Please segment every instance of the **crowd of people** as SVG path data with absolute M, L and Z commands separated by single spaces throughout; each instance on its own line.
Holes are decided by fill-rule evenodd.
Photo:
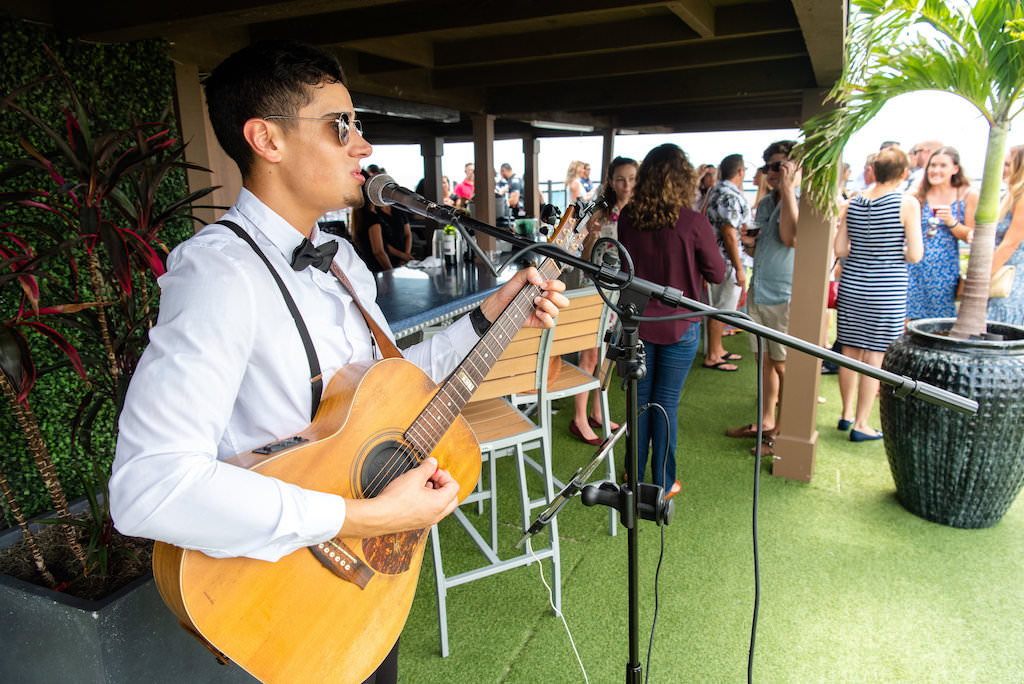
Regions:
M 590 180 L 591 164 L 575 159 L 568 166 L 564 183 L 566 204 L 603 195 L 608 204 L 593 219 L 583 256 L 588 259 L 599 237 L 616 237 L 630 249 L 638 276 L 675 287 L 722 310 L 743 309 L 756 322 L 784 333 L 788 330 L 798 215 L 799 170 L 793 156 L 796 141 L 784 140 L 770 144 L 753 171 L 741 154 L 728 154 L 717 164 L 692 165 L 680 148 L 666 144 L 653 149 L 642 162 L 616 156 L 599 184 Z M 978 195 L 961 165 L 957 149 L 929 139 L 904 152 L 895 141 L 887 141 L 865 161 L 862 177 L 852 182 L 850 165 L 844 164 L 839 195 L 840 221 L 834 244 L 834 277 L 838 283 L 835 351 L 878 368 L 888 346 L 902 334 L 907 319 L 955 316 L 961 277 L 961 245 L 972 241 Z M 681 388 L 702 340 L 702 368 L 735 373 L 744 355 L 726 350 L 722 338 L 736 332 L 717 319 L 704 322 L 646 323 L 640 327 L 650 370 L 641 387 L 641 401 L 658 401 L 673 415 Z M 1007 189 L 1000 208 L 993 269 L 1015 266 L 1013 285 L 1008 296 L 989 299 L 989 320 L 1024 325 L 1024 247 L 1024 146 L 1011 148 L 1003 170 Z M 408 217 L 398 209 L 365 207 L 356 214 L 353 227 L 355 247 L 372 272 L 392 268 L 414 258 Z M 768 340 L 759 362 L 763 368 L 762 424 L 748 423 L 726 431 L 732 437 L 748 440 L 762 434 L 762 453 L 772 455 L 784 385 L 787 347 Z M 878 381 L 844 368 L 832 368 L 839 376 L 842 409 L 838 426 L 854 443 L 881 439 L 881 432 L 868 424 L 878 391 Z M 652 480 L 673 494 L 675 430 L 644 422 L 641 427 L 641 468 L 650 460 Z M 522 180 L 506 162 L 499 168 L 494 193 L 504 217 L 524 216 Z M 587 444 L 599 444 L 600 405 L 585 394 L 577 396 L 569 431 Z M 468 162 L 464 179 L 453 187 L 447 177 L 442 177 L 442 202 L 465 208 L 475 195 L 475 166 Z M 595 349 L 580 354 L 580 368 L 591 372 L 599 355 Z M 563 275 L 570 289 L 588 284 L 577 272 Z M 744 185 L 750 177 L 756 192 L 752 203 Z M 363 175 L 384 172 L 370 164 Z M 706 250 L 710 239 L 716 245 L 713 255 Z
M 782 140 L 769 145 L 752 177 L 742 154 L 729 154 L 717 165 L 692 166 L 682 149 L 666 144 L 652 150 L 641 164 L 618 157 L 608 170 L 603 193 L 613 204 L 591 227 L 594 235 L 616 236 L 631 253 L 637 276 L 674 287 L 719 309 L 743 309 L 756 322 L 784 333 L 788 330 L 798 218 L 799 170 L 793 155 L 796 141 Z M 892 141 L 868 158 L 861 187 L 850 188 L 850 166 L 844 165 L 839 197 L 840 223 L 833 245 L 836 261 L 833 272 L 838 284 L 835 349 L 852 359 L 880 368 L 886 350 L 903 332 L 908 319 L 955 316 L 961 268 L 960 246 L 972 240 L 979 194 L 972 188 L 955 148 L 933 140 L 915 144 L 908 154 Z M 655 400 L 674 417 L 667 435 L 655 417 L 644 413 L 638 433 L 640 472 L 651 462 L 650 479 L 671 494 L 678 490 L 675 472 L 676 413 L 679 395 L 697 351 L 702 325 L 694 321 L 645 322 L 640 327 L 649 372 L 640 385 L 640 404 Z M 1015 267 L 1009 295 L 989 298 L 988 320 L 1024 326 L 1024 165 L 1024 145 L 1011 148 L 1004 163 L 1005 194 L 999 210 L 993 273 L 1008 265 Z M 785 376 L 786 346 L 768 340 L 762 359 L 764 383 L 761 426 L 751 422 L 726 431 L 731 438 L 752 439 L 762 433 L 762 454 L 773 454 Z M 883 434 L 868 424 L 878 391 L 878 381 L 844 368 L 838 370 L 842 407 L 837 429 L 848 432 L 851 442 L 874 441 Z M 722 322 L 707 319 L 701 368 L 735 373 L 743 356 L 725 349 L 722 338 L 732 332 Z M 589 411 L 587 396 L 578 397 L 569 431 L 584 442 L 595 443 L 596 408 Z M 567 200 L 584 196 L 584 163 L 572 162 L 566 177 Z M 743 182 L 750 176 L 758 193 L 751 204 Z M 645 316 L 672 313 L 652 302 Z M 588 369 L 594 361 L 584 353 L 580 360 Z
M 798 211 L 799 170 L 793 156 L 795 140 L 773 142 L 762 154 L 762 164 L 751 170 L 741 154 L 728 154 L 717 164 L 693 165 L 679 147 L 662 145 L 652 150 L 642 162 L 617 156 L 598 185 L 590 180 L 591 165 L 576 159 L 568 165 L 565 180 L 566 204 L 603 195 L 609 205 L 595 214 L 583 255 L 589 259 L 598 237 L 615 237 L 630 249 L 638 276 L 675 287 L 722 310 L 744 309 L 754 321 L 782 332 L 788 331 Z M 954 316 L 961 279 L 960 246 L 972 240 L 978 196 L 962 166 L 956 148 L 928 139 L 904 152 L 896 142 L 888 141 L 866 160 L 860 182 L 852 182 L 850 165 L 844 165 L 839 196 L 840 224 L 833 246 L 836 259 L 833 273 L 838 285 L 835 349 L 852 359 L 880 368 L 887 347 L 902 334 L 907 319 Z M 640 387 L 641 401 L 658 401 L 674 416 L 681 388 L 702 340 L 702 368 L 735 373 L 744 355 L 726 350 L 722 338 L 736 332 L 717 319 L 704 322 L 646 323 L 640 327 L 648 358 L 648 373 Z M 1009 296 L 990 299 L 989 320 L 1024 325 L 1024 247 L 1024 148 L 1010 149 L 1003 172 L 1008 187 L 1000 209 L 993 272 L 1006 265 L 1017 267 Z M 409 219 L 398 209 L 364 207 L 354 225 L 355 245 L 373 272 L 412 260 Z M 784 385 L 787 347 L 768 340 L 759 362 L 763 367 L 762 424 L 749 423 L 727 430 L 730 437 L 752 439 L 762 433 L 762 453 L 772 455 Z M 881 432 L 868 424 L 878 390 L 877 381 L 844 368 L 838 370 L 842 407 L 838 426 L 854 443 L 881 439 Z M 675 488 L 674 425 L 667 433 L 646 414 L 641 427 L 641 468 L 651 461 L 651 479 L 672 494 Z M 589 444 L 599 444 L 600 406 L 585 394 L 576 396 L 570 434 Z M 499 168 L 494 194 L 506 216 L 523 216 L 523 185 L 507 162 Z M 442 202 L 463 208 L 474 198 L 475 165 L 465 164 L 465 178 L 453 187 L 444 176 Z M 591 372 L 598 357 L 596 348 L 580 354 L 580 368 Z M 564 275 L 570 288 L 588 284 L 578 273 Z M 744 185 L 750 177 L 756 192 L 752 203 Z M 716 245 L 713 255 L 705 249 L 710 239 Z M 363 174 L 382 172 L 371 164 Z

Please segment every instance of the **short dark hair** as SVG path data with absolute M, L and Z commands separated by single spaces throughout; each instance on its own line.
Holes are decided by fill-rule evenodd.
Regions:
M 885 183 L 900 178 L 909 166 L 909 159 L 906 153 L 897 146 L 884 149 L 876 155 L 872 165 L 875 175 L 876 182 L 881 183 Z
M 312 100 L 312 88 L 324 84 L 345 83 L 344 75 L 338 60 L 331 54 L 313 46 L 295 41 L 267 40 L 252 44 L 234 53 L 218 65 L 205 80 L 204 84 L 211 124 L 220 145 L 235 162 L 244 177 L 249 173 L 254 154 L 243 134 L 243 126 L 248 119 L 277 115 L 293 115 Z M 291 122 L 282 119 L 282 125 L 286 126 Z
M 502 163 L 500 167 L 501 170 L 507 170 L 511 171 L 513 169 L 512 168 L 511 164 L 507 163 Z
M 788 158 L 791 154 L 797 143 L 795 140 L 780 140 L 782 141 L 777 141 L 768 146 L 763 153 L 763 161 L 768 162 L 771 157 L 777 154 L 783 154 Z
M 742 154 L 731 154 L 722 159 L 719 165 L 719 179 L 724 180 L 730 179 L 743 169 L 744 165 Z

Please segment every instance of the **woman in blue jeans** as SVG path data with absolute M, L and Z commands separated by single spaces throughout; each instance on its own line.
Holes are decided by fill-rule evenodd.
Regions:
M 702 297 L 702 279 L 719 284 L 724 278 L 725 264 L 717 245 L 714 231 L 704 215 L 691 209 L 697 181 L 696 174 L 685 153 L 675 144 L 664 144 L 650 151 L 640 166 L 631 202 L 622 210 L 619 221 L 619 239 L 632 258 L 636 276 L 680 290 L 684 296 L 694 299 Z M 679 396 L 700 341 L 700 323 L 686 319 L 640 323 L 639 333 L 645 349 L 647 374 L 638 384 L 638 402 L 641 407 L 651 402 L 664 406 L 669 418 L 667 431 L 661 411 L 649 409 L 641 415 L 638 430 L 638 474 L 645 480 L 648 457 L 652 454 L 652 481 L 663 488 L 670 483 L 666 496 L 673 496 L 682 489 L 676 475 L 675 453 L 677 438 Z M 685 312 L 652 300 L 644 309 L 644 317 L 670 316 Z

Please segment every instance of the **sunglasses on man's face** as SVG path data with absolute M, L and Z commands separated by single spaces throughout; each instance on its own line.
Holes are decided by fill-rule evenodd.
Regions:
M 762 168 L 764 172 L 777 172 L 781 169 L 783 162 L 781 161 L 776 161 L 774 162 L 766 163 Z
M 342 145 L 347 145 L 350 138 L 350 130 L 354 129 L 361 136 L 363 135 L 362 124 L 358 119 L 349 119 L 348 113 L 342 113 L 336 119 L 282 115 L 270 115 L 262 118 L 267 119 L 284 119 L 307 120 L 329 122 L 335 124 L 338 134 L 339 140 Z

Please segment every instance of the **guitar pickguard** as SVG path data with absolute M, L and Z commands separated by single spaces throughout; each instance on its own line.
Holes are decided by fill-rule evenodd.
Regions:
M 425 534 L 427 529 L 416 530 L 364 539 L 362 543 L 363 552 L 367 562 L 374 570 L 383 574 L 398 575 L 408 570 L 414 557 L 414 552 Z

